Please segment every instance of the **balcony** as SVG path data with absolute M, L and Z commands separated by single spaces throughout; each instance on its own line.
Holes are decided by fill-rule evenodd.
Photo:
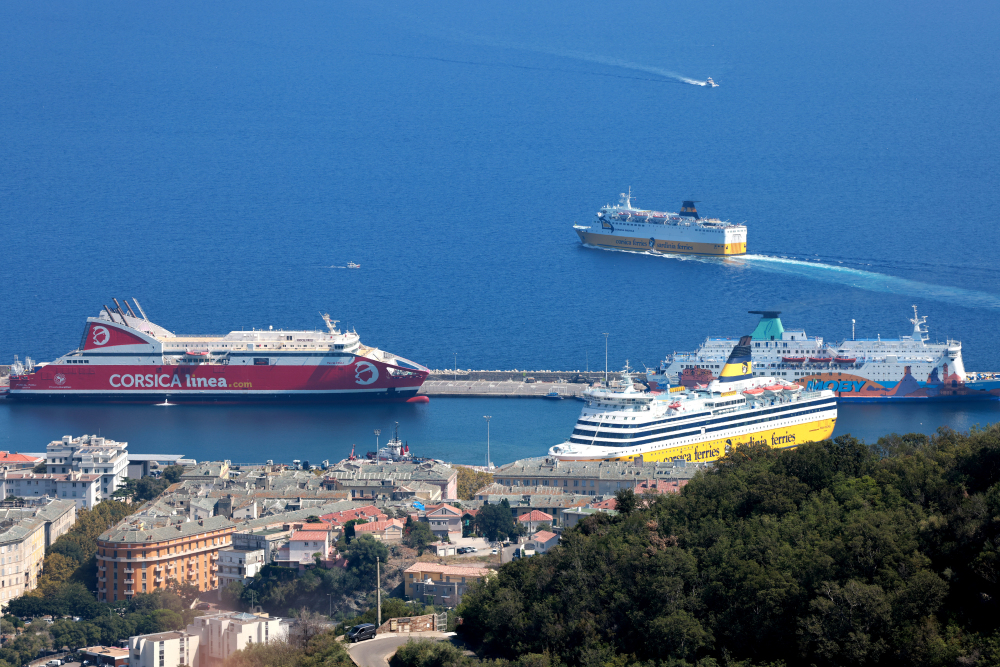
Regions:
M 100 582 L 105 582 L 107 581 L 107 577 L 99 577 L 98 580 Z
M 161 571 L 164 569 L 164 565 L 160 564 L 154 566 L 154 571 Z
M 156 576 L 158 577 L 154 577 L 154 582 L 158 584 L 162 583 L 164 582 L 164 578 L 161 576 Z
M 98 570 L 103 572 L 107 570 L 107 567 L 103 565 L 99 565 L 101 566 L 98 566 Z
M 124 593 L 127 596 L 131 596 L 135 593 L 131 590 L 125 590 Z
M 134 583 L 134 580 L 132 579 L 125 579 L 124 582 L 126 585 L 130 585 Z
M 212 572 L 218 572 L 219 570 L 219 566 L 215 564 L 214 564 L 210 566 L 209 569 Z
M 105 587 L 101 587 L 97 590 L 102 593 L 106 593 L 107 592 L 107 588 Z
M 124 571 L 127 574 L 133 574 L 135 570 L 132 568 L 125 568 Z

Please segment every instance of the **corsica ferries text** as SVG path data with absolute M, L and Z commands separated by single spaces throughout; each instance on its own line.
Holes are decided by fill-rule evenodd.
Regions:
M 226 378 L 222 377 L 218 378 L 212 377 L 208 378 L 185 375 L 183 384 L 179 375 L 157 374 L 113 374 L 109 379 L 111 386 L 115 388 L 171 388 L 175 387 L 198 388 L 247 388 L 252 385 L 248 382 L 241 382 L 228 384 Z

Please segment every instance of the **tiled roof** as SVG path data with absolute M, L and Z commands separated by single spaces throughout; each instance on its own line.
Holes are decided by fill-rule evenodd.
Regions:
M 196 521 L 187 521 L 166 526 L 146 528 L 141 516 L 134 516 L 103 534 L 97 539 L 107 542 L 132 543 L 140 544 L 171 540 L 228 528 L 235 529 L 235 525 L 225 517 L 219 516 Z
M 363 524 L 355 524 L 354 528 L 356 533 L 359 532 L 371 532 L 382 531 L 393 526 L 401 528 L 403 527 L 403 522 L 396 519 L 385 519 L 387 520 L 382 520 L 370 522 Z
M 406 569 L 403 573 L 437 573 L 449 575 L 466 576 L 483 576 L 492 571 L 488 568 L 484 568 L 468 566 L 457 566 L 426 562 L 418 562 Z
M 325 531 L 315 531 L 299 530 L 294 532 L 293 532 L 290 539 L 293 541 L 324 541 L 329 537 L 329 533 Z
M 15 462 L 28 463 L 30 462 L 37 463 L 43 460 L 42 458 L 29 456 L 15 452 L 13 454 L 7 451 L 0 451 L 0 463 Z
M 546 521 L 551 522 L 553 517 L 550 515 L 539 510 L 535 509 L 518 517 L 517 521 L 526 522 L 537 522 Z
M 450 514 L 461 517 L 462 511 L 448 504 L 437 504 L 435 505 L 429 505 L 425 507 L 425 514 L 428 516 L 435 513 L 446 514 Z
M 530 538 L 542 542 L 547 542 L 556 537 L 556 534 L 548 531 L 538 531 Z
M 598 502 L 591 503 L 589 507 L 601 509 L 616 509 L 616 498 L 611 498 Z

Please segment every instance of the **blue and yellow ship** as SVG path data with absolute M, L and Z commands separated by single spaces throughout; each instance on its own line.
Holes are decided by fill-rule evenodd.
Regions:
M 685 200 L 680 211 L 676 213 L 639 209 L 632 205 L 631 190 L 621 194 L 618 205 L 607 205 L 598 211 L 593 226 L 574 225 L 574 229 L 583 243 L 598 247 L 641 252 L 729 256 L 746 254 L 747 229 L 745 225 L 700 217 L 695 207 L 696 201 Z

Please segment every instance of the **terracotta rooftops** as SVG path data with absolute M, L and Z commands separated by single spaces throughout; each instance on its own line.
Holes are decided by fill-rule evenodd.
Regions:
M 517 521 L 524 522 L 551 522 L 553 517 L 550 515 L 539 510 L 535 509 L 518 517 Z
M 543 542 L 547 542 L 556 537 L 556 534 L 548 531 L 537 531 L 533 536 L 532 534 L 532 539 Z
M 7 451 L 0 451 L 0 463 L 11 462 L 21 462 L 25 463 L 32 462 L 36 463 L 42 461 L 42 458 L 29 456 L 15 452 L 11 453 Z
M 323 541 L 329 538 L 329 533 L 326 531 L 319 531 L 299 530 L 292 533 L 291 540 L 294 541 Z

